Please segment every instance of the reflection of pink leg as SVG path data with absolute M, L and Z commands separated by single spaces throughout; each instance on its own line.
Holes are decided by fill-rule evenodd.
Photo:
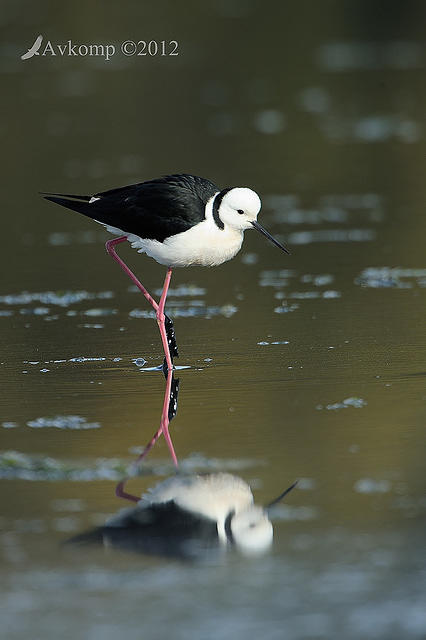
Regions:
M 156 315 L 166 359 L 167 366 L 168 372 L 172 371 L 173 367 L 172 358 L 171 360 L 170 351 L 167 339 L 167 335 L 165 327 L 165 319 L 164 312 L 166 299 L 168 290 L 170 283 L 172 273 L 172 269 L 168 267 L 160 300 L 157 310 Z
M 161 419 L 159 428 L 135 462 L 136 465 L 143 460 L 156 443 L 161 435 L 162 433 L 164 436 L 172 459 L 175 466 L 178 467 L 178 462 L 169 431 L 169 407 L 173 374 L 172 369 L 169 369 L 167 375 L 166 387 L 165 392 Z
M 135 462 L 137 466 L 148 454 L 160 437 L 163 434 L 175 467 L 178 468 L 178 462 L 169 431 L 169 408 L 171 397 L 171 393 L 173 376 L 173 372 L 172 368 L 169 368 L 167 374 L 166 388 L 164 398 L 160 427 L 146 446 Z M 116 496 L 122 498 L 135 502 L 139 502 L 139 498 L 123 490 L 128 478 L 124 478 L 116 487 Z
M 126 499 L 133 502 L 139 502 L 140 498 L 124 491 L 124 486 L 127 481 L 128 478 L 126 478 L 116 485 L 115 495 L 120 498 Z
M 162 431 L 164 437 L 174 464 L 177 469 L 178 463 L 177 457 L 175 453 L 169 430 L 169 408 L 171 392 L 173 373 L 172 365 L 168 370 L 167 374 L 166 389 L 164 399 L 161 423 L 160 427 Z

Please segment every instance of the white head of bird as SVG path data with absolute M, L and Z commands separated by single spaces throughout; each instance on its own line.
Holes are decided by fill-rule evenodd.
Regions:
M 234 515 L 231 521 L 230 528 L 233 540 L 238 549 L 246 554 L 251 554 L 262 553 L 271 546 L 273 539 L 273 527 L 264 509 L 255 505 L 251 505 L 250 507 Z
M 219 214 L 222 221 L 229 226 L 242 231 L 251 228 L 253 221 L 256 221 L 258 215 L 261 208 L 261 202 L 258 194 L 249 188 L 241 187 L 236 187 L 229 190 L 224 196 L 220 205 Z

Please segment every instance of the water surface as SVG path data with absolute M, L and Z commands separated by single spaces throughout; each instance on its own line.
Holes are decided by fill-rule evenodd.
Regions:
M 384 16 L 375 3 L 272 3 L 270 12 L 257 2 L 188 4 L 183 12 L 173 3 L 106 7 L 101 16 L 74 2 L 72 14 L 46 3 L 10 5 L 2 18 L 5 33 L 1 63 L 4 113 L 1 124 L 4 166 L 3 212 L 9 228 L 3 240 L 0 318 L 3 340 L 0 374 L 3 393 L 1 423 L 2 629 L 11 640 L 35 637 L 114 638 L 120 633 L 160 639 L 173 628 L 175 638 L 245 637 L 255 632 L 265 638 L 422 638 L 426 635 L 424 546 L 425 346 L 424 315 L 426 308 L 425 218 L 424 9 L 420 4 L 390 5 Z M 108 551 L 64 549 L 60 544 L 73 534 L 100 523 L 123 505 L 114 495 L 114 487 L 159 424 L 164 386 L 160 340 L 150 309 L 102 248 L 107 235 L 89 220 L 46 203 L 36 194 L 41 190 L 85 194 L 179 170 L 204 175 L 222 185 L 250 185 L 262 196 L 261 223 L 293 249 L 289 258 L 256 234 L 247 232 L 243 250 L 233 261 L 214 269 L 175 270 L 167 312 L 174 318 L 181 356 L 179 411 L 170 428 L 182 467 L 192 471 L 229 470 L 250 482 L 261 505 L 299 477 L 299 486 L 274 513 L 275 544 L 270 555 L 248 560 L 230 552 L 217 561 L 193 565 Z M 179 38 L 183 54 L 175 59 L 33 59 L 24 64 L 18 59 L 39 32 L 52 39 L 118 41 L 136 37 Z M 162 439 L 128 487 L 139 494 L 174 470 Z M 150 291 L 161 288 L 165 270 L 150 259 L 121 246 L 120 252 Z

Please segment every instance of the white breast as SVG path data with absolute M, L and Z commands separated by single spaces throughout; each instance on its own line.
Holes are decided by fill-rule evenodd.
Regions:
M 128 239 L 132 247 L 137 249 L 140 253 L 145 253 L 161 264 L 172 267 L 185 267 L 194 265 L 207 266 L 217 266 L 234 257 L 241 247 L 243 239 L 243 232 L 226 227 L 221 231 L 212 219 L 207 219 L 188 230 L 168 238 L 162 243 L 155 240 L 143 239 L 139 237 L 130 235 Z
M 214 474 L 187 476 L 175 476 L 162 482 L 142 496 L 139 505 L 143 506 L 149 504 L 167 502 L 171 499 L 180 507 L 193 513 L 197 513 L 217 521 L 219 538 L 223 541 L 227 541 L 224 526 L 224 522 L 229 512 L 234 511 L 238 513 L 253 504 L 253 496 L 248 484 L 238 477 L 227 473 L 215 473 Z

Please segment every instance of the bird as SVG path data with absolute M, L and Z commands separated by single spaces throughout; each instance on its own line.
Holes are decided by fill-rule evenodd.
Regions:
M 255 505 L 250 485 L 240 477 L 224 472 L 203 474 L 177 474 L 164 480 L 143 494 L 136 507 L 123 509 L 108 520 L 104 526 L 76 536 L 66 542 L 76 544 L 95 543 L 146 554 L 193 559 L 215 551 L 233 548 L 245 555 L 252 555 L 267 551 L 273 542 L 273 527 L 268 515 L 269 510 L 296 486 L 295 482 L 265 507 Z
M 245 230 L 254 228 L 284 252 L 289 253 L 287 247 L 274 238 L 256 219 L 262 206 L 258 193 L 247 187 L 229 187 L 221 189 L 208 179 L 184 173 L 169 175 L 126 186 L 120 187 L 91 195 L 75 195 L 51 193 L 42 193 L 44 198 L 93 219 L 117 237 L 106 242 L 106 250 L 142 292 L 155 311 L 165 355 L 165 366 L 172 369 L 173 357 L 178 355 L 172 320 L 165 315 L 165 304 L 173 267 L 201 266 L 212 267 L 217 266 L 233 258 L 241 248 Z M 127 240 L 140 253 L 144 253 L 168 268 L 158 304 L 116 252 L 115 246 Z
M 26 53 L 21 56 L 21 60 L 25 60 L 30 58 L 34 56 L 35 55 L 39 55 L 39 51 L 43 39 L 43 35 L 39 35 L 34 42 L 32 46 L 28 49 Z

